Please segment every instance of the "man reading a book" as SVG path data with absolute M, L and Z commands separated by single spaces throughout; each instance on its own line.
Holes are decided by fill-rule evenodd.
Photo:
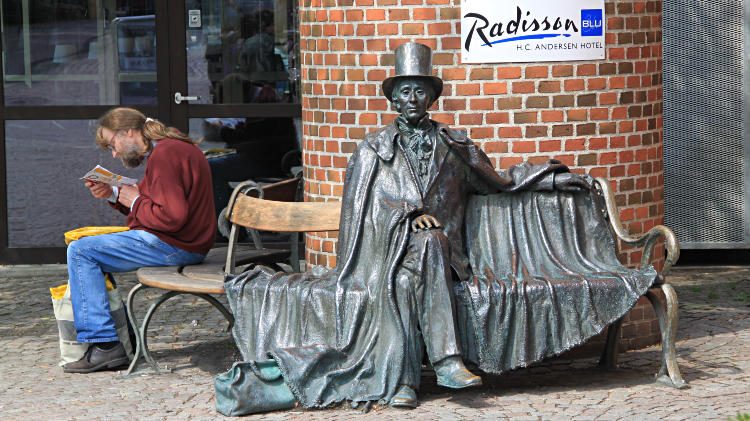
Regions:
M 101 182 L 85 180 L 85 184 L 95 198 L 109 201 L 112 206 L 127 216 L 128 231 L 82 238 L 69 245 L 67 255 L 71 296 L 78 342 L 92 343 L 81 360 L 64 365 L 64 372 L 87 373 L 115 368 L 128 363 L 128 356 L 118 338 L 114 321 L 111 317 L 103 273 L 132 271 L 145 266 L 165 266 L 195 264 L 201 262 L 213 244 L 216 230 L 216 225 L 210 169 L 204 155 L 191 139 L 174 128 L 166 126 L 134 109 L 126 108 L 115 108 L 106 113 L 99 121 L 95 142 L 101 147 L 107 149 L 127 167 L 146 165 L 144 178 L 136 184 L 117 187 Z

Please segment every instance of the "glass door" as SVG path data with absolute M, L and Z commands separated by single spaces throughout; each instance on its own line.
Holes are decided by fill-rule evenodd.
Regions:
M 166 121 L 170 119 L 169 55 L 167 25 L 167 3 L 153 0 L 0 0 L 0 19 L 3 81 L 0 85 L 0 238 L 0 263 L 65 262 L 64 231 L 86 225 L 124 225 L 124 219 L 105 204 L 92 198 L 79 178 L 96 163 L 136 178 L 142 177 L 142 170 L 128 171 L 107 152 L 98 150 L 94 143 L 95 120 L 113 106 L 128 105 Z
M 175 80 L 184 81 L 184 86 L 175 85 L 174 116 L 182 122 L 193 137 L 203 139 L 204 148 L 220 151 L 233 150 L 244 156 L 244 162 L 255 170 L 236 175 L 231 178 L 271 177 L 282 175 L 281 159 L 288 152 L 299 149 L 299 120 L 301 113 L 299 90 L 299 45 L 296 0 L 186 0 L 184 4 L 184 21 L 173 21 L 184 40 L 185 65 L 174 65 L 178 71 L 184 69 L 185 74 L 173 74 Z
M 173 73 L 174 87 L 173 116 L 196 139 L 200 139 L 211 165 L 217 214 L 227 204 L 233 183 L 251 179 L 283 178 L 289 176 L 293 168 L 301 164 L 301 109 L 299 91 L 299 50 L 296 0 L 186 0 L 181 14 L 185 19 L 172 21 L 174 35 L 185 44 L 173 48 L 185 52 L 183 64 L 172 66 L 178 73 Z
M 78 178 L 96 164 L 140 179 L 143 170 L 127 171 L 108 154 L 97 149 L 93 140 L 96 119 L 113 106 L 128 105 L 202 139 L 214 173 L 217 209 L 228 199 L 230 183 L 247 179 L 283 177 L 301 160 L 300 147 L 299 49 L 296 0 L 195 0 L 173 1 L 139 0 L 0 0 L 0 20 L 3 81 L 0 92 L 0 264 L 65 262 L 64 231 L 86 225 L 124 225 L 124 219 L 101 201 L 92 199 Z

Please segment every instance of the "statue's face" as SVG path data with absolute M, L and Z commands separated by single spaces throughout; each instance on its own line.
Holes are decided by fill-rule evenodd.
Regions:
M 411 124 L 416 125 L 425 114 L 432 103 L 435 95 L 432 86 L 428 81 L 419 78 L 411 79 L 406 79 L 399 80 L 392 93 L 392 101 L 397 111 Z

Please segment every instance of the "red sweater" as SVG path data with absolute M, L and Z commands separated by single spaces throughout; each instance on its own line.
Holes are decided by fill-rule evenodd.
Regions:
M 132 229 L 145 230 L 159 237 L 162 241 L 190 252 L 206 254 L 213 245 L 217 228 L 210 168 L 208 162 L 198 147 L 183 141 L 167 138 L 158 141 L 147 160 L 144 178 L 138 184 L 140 194 L 127 218 L 127 225 Z M 118 208 L 128 210 L 118 203 Z

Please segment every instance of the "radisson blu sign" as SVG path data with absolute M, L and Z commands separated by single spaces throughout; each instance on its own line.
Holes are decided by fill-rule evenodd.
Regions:
M 461 0 L 462 63 L 538 62 L 551 61 L 595 60 L 605 58 L 605 27 L 604 0 Z

